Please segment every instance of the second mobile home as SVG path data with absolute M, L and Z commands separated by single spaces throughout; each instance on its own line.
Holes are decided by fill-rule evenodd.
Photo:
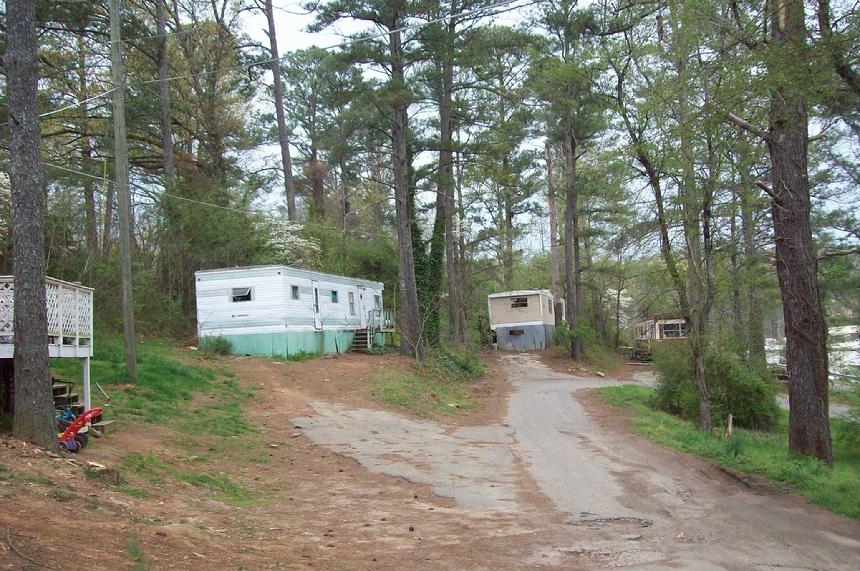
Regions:
M 223 337 L 231 343 L 233 353 L 263 356 L 289 356 L 301 353 L 342 353 L 349 349 L 356 331 L 365 330 L 382 311 L 383 283 L 356 278 L 340 276 L 276 265 L 203 270 L 196 272 L 197 331 L 200 342 L 207 338 Z

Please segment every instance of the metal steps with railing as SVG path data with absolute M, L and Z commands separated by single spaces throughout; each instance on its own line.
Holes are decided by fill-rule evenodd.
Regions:
M 367 329 L 360 329 L 355 331 L 352 344 L 350 350 L 356 352 L 368 352 L 374 343 L 375 337 L 378 333 L 393 333 L 396 329 L 396 315 L 395 310 L 372 309 L 368 312 Z

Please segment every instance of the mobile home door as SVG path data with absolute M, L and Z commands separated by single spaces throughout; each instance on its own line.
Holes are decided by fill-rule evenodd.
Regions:
M 312 280 L 313 300 L 313 309 L 314 325 L 315 329 L 320 330 L 322 329 L 322 323 L 320 311 L 319 281 Z
M 357 308 L 358 314 L 360 318 L 360 325 L 362 329 L 366 329 L 368 326 L 368 313 L 366 309 L 366 305 L 365 300 L 368 296 L 367 289 L 363 287 L 358 287 L 358 301 Z

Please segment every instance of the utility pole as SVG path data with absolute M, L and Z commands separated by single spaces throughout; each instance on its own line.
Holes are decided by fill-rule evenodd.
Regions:
M 121 48 L 120 19 L 120 0 L 110 0 L 111 58 L 112 78 L 114 87 L 113 99 L 114 142 L 116 187 L 119 211 L 122 287 L 122 306 L 126 369 L 131 383 L 136 383 L 136 355 L 131 264 L 131 206 L 129 186 L 128 154 L 124 99 L 126 90 Z

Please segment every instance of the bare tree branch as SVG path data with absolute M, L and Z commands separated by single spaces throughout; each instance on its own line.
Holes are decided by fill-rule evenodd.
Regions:
M 767 140 L 768 136 L 767 132 L 745 120 L 730 112 L 725 115 L 730 121 L 739 127 L 758 137 L 763 140 Z
M 818 260 L 821 260 L 849 255 L 855 255 L 860 254 L 860 246 L 856 247 L 830 250 L 825 250 L 821 252 L 817 255 Z

